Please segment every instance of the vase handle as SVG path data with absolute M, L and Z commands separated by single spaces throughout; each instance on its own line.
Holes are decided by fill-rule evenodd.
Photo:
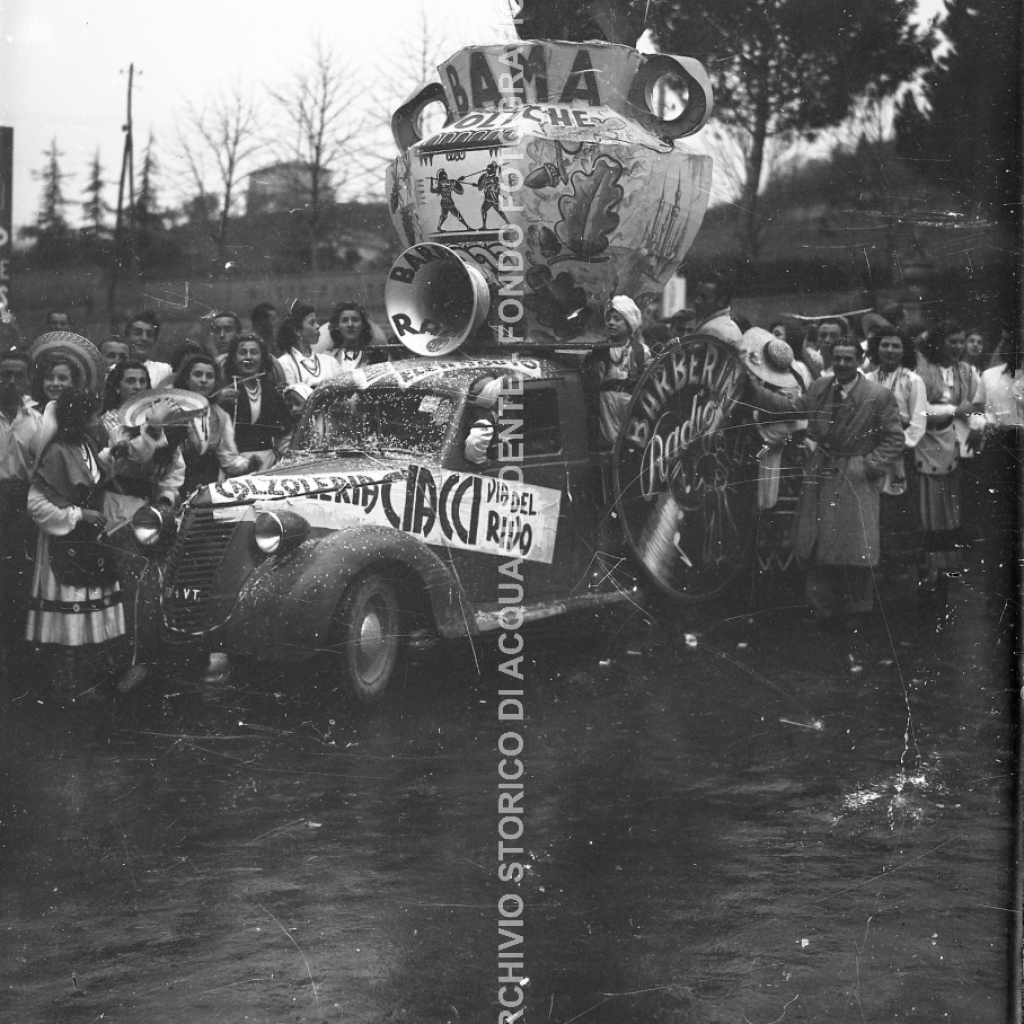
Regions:
M 694 58 L 663 54 L 645 55 L 632 84 L 629 99 L 637 114 L 637 120 L 651 132 L 662 137 L 673 139 L 694 134 L 705 125 L 712 111 L 713 99 L 709 77 L 702 64 Z M 677 76 L 685 82 L 688 90 L 688 100 L 683 110 L 674 119 L 666 120 L 655 114 L 652 106 L 653 90 L 658 81 L 667 76 Z
M 417 89 L 392 115 L 391 126 L 393 137 L 400 152 L 404 153 L 413 145 L 423 140 L 419 132 L 419 119 L 424 109 L 432 103 L 439 102 L 444 106 L 447 115 L 446 123 L 451 121 L 452 115 L 443 87 L 439 82 L 431 82 Z

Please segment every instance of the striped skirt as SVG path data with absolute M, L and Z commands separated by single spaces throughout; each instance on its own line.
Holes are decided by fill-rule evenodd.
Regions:
M 48 534 L 39 531 L 25 639 L 33 643 L 54 644 L 74 647 L 105 642 L 124 635 L 126 631 L 120 584 L 100 586 L 78 587 L 60 584 L 50 567 Z

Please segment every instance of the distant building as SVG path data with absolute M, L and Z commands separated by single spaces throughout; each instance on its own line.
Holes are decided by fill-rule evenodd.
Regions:
M 312 188 L 312 165 L 294 161 L 273 164 L 251 173 L 248 178 L 247 214 L 269 214 L 285 212 L 306 206 L 310 199 Z M 320 186 L 323 202 L 334 200 L 333 186 L 329 172 L 321 172 L 323 176 Z

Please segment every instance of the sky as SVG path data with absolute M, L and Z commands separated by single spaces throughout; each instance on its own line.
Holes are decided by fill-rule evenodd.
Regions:
M 404 47 L 421 36 L 424 18 L 444 59 L 468 43 L 500 42 L 513 36 L 508 0 L 274 0 L 179 0 L 146 4 L 124 0 L 0 0 L 0 125 L 14 127 L 14 227 L 32 223 L 40 204 L 41 184 L 31 176 L 45 164 L 44 152 L 56 138 L 63 171 L 72 175 L 64 183 L 66 197 L 80 203 L 97 148 L 108 185 L 105 199 L 114 206 L 124 141 L 128 65 L 134 63 L 136 71 L 133 102 L 136 175 L 150 130 L 161 167 L 160 196 L 162 204 L 178 201 L 176 127 L 187 104 L 195 106 L 235 86 L 285 85 L 311 55 L 317 38 L 337 51 L 348 73 L 369 91 L 377 81 L 397 78 Z
M 41 183 L 32 177 L 45 164 L 45 150 L 56 140 L 65 174 L 65 198 L 81 203 L 91 161 L 99 149 L 108 204 L 115 205 L 123 149 L 128 67 L 134 62 L 136 73 L 133 101 L 136 175 L 151 131 L 160 168 L 157 197 L 163 206 L 178 204 L 185 196 L 177 133 L 188 104 L 198 108 L 238 84 L 245 88 L 284 87 L 309 59 L 317 38 L 336 52 L 368 103 L 383 90 L 409 89 L 408 49 L 427 33 L 442 60 L 467 44 L 486 44 L 514 38 L 509 0 L 231 0 L 181 0 L 145 5 L 135 0 L 0 0 L 0 125 L 14 126 L 14 228 L 32 223 L 40 205 Z M 943 0 L 921 0 L 922 9 L 937 11 Z M 77 224 L 81 207 L 68 208 L 69 219 Z

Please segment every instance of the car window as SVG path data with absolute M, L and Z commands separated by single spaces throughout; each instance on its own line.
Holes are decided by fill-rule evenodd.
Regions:
M 375 387 L 370 389 L 332 390 L 312 396 L 307 413 L 289 451 L 326 452 L 354 450 L 377 454 L 393 451 L 439 457 L 456 406 L 451 396 L 419 388 L 400 389 Z
M 523 453 L 524 457 L 558 453 L 562 448 L 557 392 L 553 386 L 542 388 L 525 388 L 521 399 L 523 407 L 522 412 L 515 413 L 516 418 L 522 418 Z

